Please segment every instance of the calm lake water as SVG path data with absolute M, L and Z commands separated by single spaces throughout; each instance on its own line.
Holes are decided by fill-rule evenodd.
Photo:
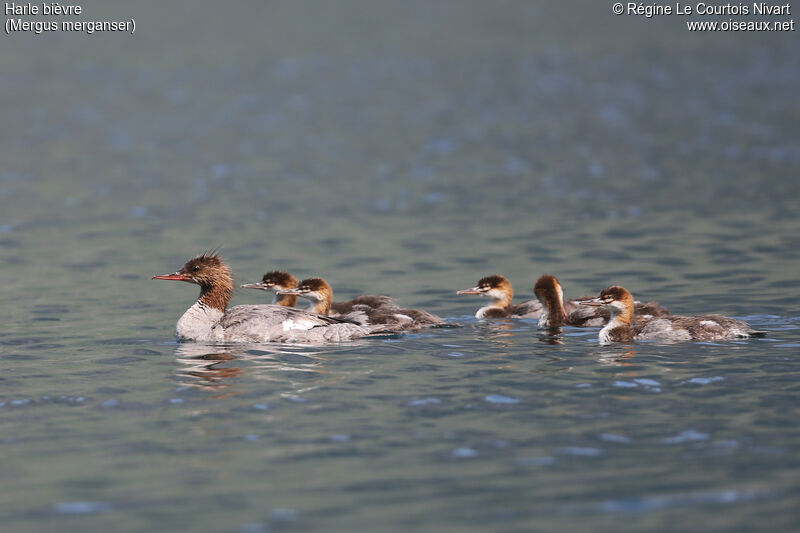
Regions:
M 0 277 L 4 303 L 0 309 L 0 516 L 4 531 L 437 531 L 787 531 L 800 528 L 800 137 L 800 41 L 795 33 L 688 33 L 683 18 L 615 17 L 606 2 L 368 2 L 318 3 L 102 2 L 85 2 L 83 20 L 136 19 L 135 35 L 5 34 L 0 37 Z M 390 294 L 402 304 L 435 312 L 464 327 L 333 346 L 206 346 L 173 342 L 174 323 L 197 296 L 194 286 L 150 280 L 151 275 L 173 271 L 191 256 L 218 245 L 241 284 L 276 268 L 328 278 L 339 300 L 369 291 Z M 454 293 L 495 272 L 513 281 L 519 300 L 532 298 L 532 283 L 542 272 L 558 275 L 569 298 L 621 283 L 643 300 L 658 300 L 676 313 L 734 315 L 770 332 L 766 338 L 739 342 L 598 347 L 596 329 L 568 328 L 557 338 L 543 336 L 532 321 L 482 322 L 471 318 L 483 300 Z M 263 293 L 237 292 L 233 304 L 264 302 Z

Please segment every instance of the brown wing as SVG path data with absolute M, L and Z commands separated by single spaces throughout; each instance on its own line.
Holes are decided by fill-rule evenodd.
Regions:
M 421 326 L 427 326 L 438 325 L 444 323 L 444 320 L 440 317 L 431 313 L 422 310 L 399 308 L 395 313 L 408 316 L 414 320 L 414 322 Z
M 565 309 L 567 313 L 567 324 L 572 326 L 583 327 L 593 327 L 605 325 L 610 319 L 610 315 L 609 311 L 601 307 L 596 307 L 581 305 L 580 301 L 591 299 L 594 296 L 584 296 L 580 298 L 569 300 L 565 303 Z M 669 315 L 669 311 L 657 302 L 635 302 L 635 308 L 633 320 L 634 324 L 642 324 L 652 319 Z
M 625 326 L 621 326 L 611 329 L 609 332 L 609 337 L 612 341 L 617 342 L 633 342 L 635 336 L 635 332 L 634 328 L 629 327 Z
M 648 315 L 652 317 L 662 317 L 670 315 L 670 311 L 657 302 L 653 301 L 643 303 L 636 300 L 634 310 L 635 314 L 644 316 Z
M 367 316 L 369 324 L 379 324 L 396 325 L 405 330 L 410 330 L 441 325 L 445 322 L 440 317 L 424 311 L 418 310 L 401 308 L 393 304 L 375 307 L 371 307 L 366 305 L 358 305 L 354 306 L 354 310 L 363 312 Z
M 704 315 L 693 317 L 672 316 L 664 317 L 671 321 L 674 327 L 679 327 L 688 330 L 693 339 L 698 340 L 705 341 L 735 338 L 746 338 L 750 336 L 763 336 L 768 332 L 755 330 L 743 321 L 719 315 Z
M 391 297 L 382 295 L 367 294 L 365 295 L 361 295 L 351 300 L 331 303 L 331 309 L 332 311 L 339 314 L 347 314 L 353 311 L 355 306 L 360 305 L 368 306 L 372 308 L 376 308 L 388 305 L 394 305 L 393 301 Z
M 586 306 L 580 306 L 568 313 L 566 321 L 567 325 L 578 327 L 594 327 L 601 326 L 607 323 L 610 317 L 609 311 L 601 308 Z
M 506 318 L 513 315 L 510 313 L 511 308 L 506 308 L 502 309 L 496 308 L 492 308 L 487 310 L 484 314 L 484 318 Z

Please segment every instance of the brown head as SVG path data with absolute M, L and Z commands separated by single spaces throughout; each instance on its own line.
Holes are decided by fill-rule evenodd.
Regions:
M 296 287 L 298 283 L 297 279 L 288 272 L 275 270 L 265 273 L 260 282 L 240 285 L 242 288 L 257 289 L 276 293 L 275 304 L 285 306 L 295 306 L 297 302 L 297 295 L 278 294 L 278 291 L 292 289 Z
M 462 295 L 480 295 L 491 299 L 495 305 L 499 305 L 503 307 L 507 307 L 513 298 L 513 289 L 510 282 L 503 275 L 492 275 L 480 279 L 475 287 L 468 289 L 458 291 L 457 294 Z
M 295 295 L 310 300 L 312 304 L 311 310 L 316 313 L 326 315 L 329 313 L 331 304 L 333 301 L 333 292 L 331 287 L 323 278 L 309 278 L 299 282 L 294 289 L 278 290 L 277 293 L 283 295 Z
M 581 302 L 582 305 L 599 306 L 606 309 L 611 313 L 612 319 L 616 316 L 630 320 L 633 314 L 634 308 L 634 301 L 633 297 L 629 291 L 623 287 L 619 286 L 610 286 L 600 292 L 597 298 L 590 300 Z
M 563 290 L 557 279 L 551 275 L 543 275 L 539 277 L 534 286 L 534 294 L 539 301 L 547 311 L 546 324 L 542 324 L 550 327 L 556 327 L 564 325 L 566 320 L 566 313 L 563 304 Z
M 153 276 L 153 279 L 172 280 L 193 283 L 201 287 L 200 301 L 209 306 L 224 311 L 232 296 L 233 288 L 233 278 L 230 270 L 216 251 L 211 251 L 188 260 L 178 271 L 171 274 Z

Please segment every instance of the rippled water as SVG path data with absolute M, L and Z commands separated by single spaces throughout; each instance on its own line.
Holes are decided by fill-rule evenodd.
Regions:
M 467 531 L 790 531 L 799 524 L 800 435 L 797 430 L 800 360 L 800 105 L 800 45 L 795 34 L 686 34 L 678 22 L 612 17 L 605 3 L 441 2 L 233 5 L 225 10 L 206 2 L 179 3 L 167 14 L 159 3 L 82 3 L 93 18 L 137 18 L 137 34 L 130 36 L 3 35 L 0 88 L 5 104 L 0 120 L 0 282 L 4 288 L 0 335 L 0 513 L 4 531 Z M 207 346 L 172 342 L 173 323 L 196 296 L 195 287 L 149 280 L 217 244 L 241 283 L 276 267 L 329 279 L 340 299 L 369 291 L 394 295 L 403 305 L 431 310 L 464 327 L 333 346 Z M 480 322 L 471 317 L 482 300 L 454 294 L 495 271 L 511 278 L 521 302 L 540 273 L 557 274 L 570 298 L 619 283 L 682 314 L 718 312 L 744 318 L 770 335 L 752 341 L 598 347 L 595 330 L 567 328 L 557 337 L 543 335 L 532 321 Z M 265 301 L 261 293 L 237 293 L 233 304 Z

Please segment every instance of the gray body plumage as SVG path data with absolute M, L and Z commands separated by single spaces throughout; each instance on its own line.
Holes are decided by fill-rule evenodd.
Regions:
M 645 323 L 635 335 L 636 340 L 658 340 L 668 342 L 677 342 L 690 340 L 701 341 L 713 341 L 738 339 L 764 335 L 766 332 L 755 330 L 743 321 L 719 315 L 695 316 L 697 317 L 670 316 L 657 318 Z
M 259 305 L 241 305 L 229 308 L 223 313 L 198 301 L 185 312 L 176 325 L 176 338 L 180 341 L 193 341 L 215 343 L 246 343 L 279 342 L 323 343 L 353 340 L 380 331 L 387 331 L 386 326 L 360 325 L 308 312 L 300 309 L 269 304 Z
M 420 310 L 403 308 L 396 304 L 391 297 L 380 295 L 362 295 L 352 300 L 341 302 L 334 302 L 331 307 L 331 316 L 344 319 L 364 325 L 383 326 L 390 327 L 394 331 L 415 331 L 427 327 L 433 327 L 445 325 L 445 320 L 431 313 Z

